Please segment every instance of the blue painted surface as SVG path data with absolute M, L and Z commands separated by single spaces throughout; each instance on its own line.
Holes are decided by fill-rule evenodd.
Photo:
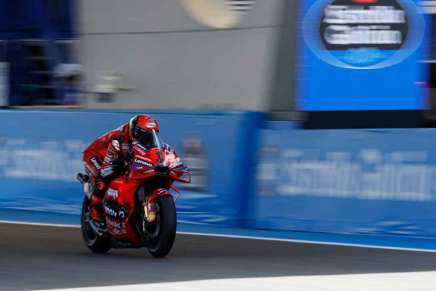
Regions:
M 264 129 L 261 134 L 261 146 L 257 176 L 257 186 L 256 211 L 254 215 L 254 227 L 266 229 L 353 234 L 384 235 L 407 237 L 436 238 L 436 156 L 434 149 L 436 144 L 436 129 L 344 130 L 314 130 Z
M 80 225 L 80 215 L 76 214 L 66 214 L 53 212 L 37 211 L 30 210 L 12 209 L 0 209 L 0 220 L 13 222 L 32 223 L 48 224 L 65 225 L 72 225 L 76 226 Z
M 263 115 L 253 113 L 202 114 L 186 113 L 154 113 L 155 118 L 160 121 L 162 138 L 177 150 L 183 158 L 186 153 L 183 145 L 187 138 L 195 137 L 201 143 L 207 166 L 205 177 L 207 182 L 202 190 L 184 189 L 177 203 L 180 231 L 334 243 L 432 250 L 436 250 L 435 178 L 436 170 L 436 129 L 344 130 L 301 130 L 296 123 L 278 122 L 262 122 Z M 113 113 L 101 111 L 2 111 L 0 115 L 0 220 L 78 225 L 82 193 L 81 186 L 74 179 L 76 173 L 82 169 L 81 152 L 87 144 L 99 135 L 126 122 L 133 113 L 125 112 Z
M 328 5 L 335 2 L 331 0 L 300 0 L 298 42 L 299 46 L 298 59 L 298 109 L 304 111 L 366 110 L 377 110 L 422 109 L 425 105 L 425 95 L 424 88 L 417 86 L 416 82 L 425 80 L 427 70 L 425 65 L 419 63 L 420 60 L 426 59 L 427 49 L 428 33 L 423 14 L 419 13 L 418 0 L 402 0 L 398 1 L 406 13 L 409 29 L 405 42 L 402 47 L 394 52 L 387 50 L 371 50 L 345 46 L 344 50 L 327 50 L 320 40 L 321 33 L 319 29 L 323 12 Z M 380 67 L 371 63 L 375 55 L 384 59 L 390 54 L 396 56 L 386 61 L 391 64 Z M 341 1 L 342 5 L 351 4 L 354 1 Z M 345 59 L 357 61 L 352 66 Z M 383 26 L 383 23 L 372 23 L 372 25 Z M 384 5 L 393 5 L 385 0 Z M 341 5 L 337 0 L 335 5 Z M 365 4 L 354 4 L 356 6 Z
M 19 210 L 29 210 L 66 215 L 79 215 L 83 195 L 80 184 L 75 179 L 76 172 L 82 171 L 82 151 L 89 143 L 102 134 L 128 121 L 132 113 L 85 112 L 27 111 L 2 111 L 0 115 L 1 132 L 0 141 L 0 182 L 1 188 L 0 209 Z M 241 204 L 247 189 L 244 184 L 245 169 L 234 165 L 248 165 L 252 156 L 246 150 L 262 115 L 253 113 L 201 114 L 157 114 L 152 115 L 160 122 L 162 139 L 173 146 L 183 159 L 184 155 L 183 142 L 192 137 L 202 145 L 203 157 L 207 168 L 204 175 L 205 182 L 202 189 L 193 190 L 185 189 L 177 204 L 180 222 L 195 224 L 218 224 L 226 226 L 237 226 L 244 215 L 245 206 Z
M 417 250 L 432 251 L 436 251 L 436 240 L 432 239 L 419 238 L 401 237 L 381 235 L 363 235 L 324 233 L 316 232 L 307 232 L 289 231 L 277 230 L 255 229 L 227 228 L 220 228 L 207 226 L 193 227 L 190 225 L 178 225 L 178 231 L 208 234 L 216 234 L 226 236 L 237 236 L 250 237 L 264 239 L 276 239 L 285 240 L 331 244 L 348 245 L 352 245 L 387 248 L 395 248 Z

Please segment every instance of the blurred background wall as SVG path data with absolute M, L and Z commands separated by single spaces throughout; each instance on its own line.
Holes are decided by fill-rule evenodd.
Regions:
M 18 1 L 0 1 L 0 74 L 1 82 L 0 105 L 22 105 L 57 104 L 61 102 L 57 98 L 62 95 L 60 86 L 57 86 L 54 73 L 59 64 L 72 62 L 72 41 L 75 36 L 75 25 L 74 0 L 59 1 L 53 0 L 20 0 Z
M 162 109 L 212 109 L 269 110 L 271 106 L 271 92 L 274 84 L 277 61 L 276 56 L 283 18 L 284 0 L 260 1 L 209 1 L 213 6 L 205 6 L 198 1 L 127 0 L 123 1 L 111 0 L 83 0 L 78 2 L 79 30 L 79 58 L 84 67 L 86 92 L 106 90 L 100 85 L 112 77 L 116 79 L 122 92 L 111 104 L 98 102 L 98 98 L 87 98 L 85 102 L 87 107 L 104 107 Z M 235 19 L 228 19 L 232 13 L 238 15 Z
M 433 129 L 405 129 L 405 127 L 435 126 L 435 25 L 436 1 L 402 0 L 365 1 L 349 0 L 68 0 L 6 0 L 0 3 L 0 107 L 18 108 L 31 106 L 32 110 L 4 110 L 0 116 L 0 183 L 6 193 L 0 198 L 0 217 L 50 221 L 47 217 L 38 216 L 40 212 L 48 213 L 58 223 L 60 214 L 68 216 L 68 223 L 77 223 L 82 193 L 73 176 L 82 168 L 81 151 L 93 138 L 125 121 L 134 112 L 153 112 L 164 126 L 163 137 L 173 145 L 193 171 L 194 186 L 185 189 L 179 205 L 179 222 L 193 226 L 190 230 L 198 231 L 199 225 L 223 225 L 255 229 L 290 230 L 335 233 L 387 235 L 436 238 L 434 223 L 436 157 L 433 151 L 436 139 Z M 107 108 L 107 110 L 41 110 L 38 106 L 59 105 L 63 108 Z M 302 122 L 282 122 L 297 119 L 303 114 Z M 428 120 L 430 125 L 423 123 L 424 111 Z M 23 217 L 22 210 L 29 211 L 29 217 Z M 365 17 L 355 19 L 356 13 Z

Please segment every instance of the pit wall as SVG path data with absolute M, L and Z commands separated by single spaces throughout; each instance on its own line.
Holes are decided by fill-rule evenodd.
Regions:
M 182 187 L 182 195 L 177 201 L 179 230 L 188 232 L 325 243 L 436 250 L 436 201 L 436 155 L 433 150 L 436 145 L 436 131 L 432 129 L 417 129 L 301 130 L 294 122 L 265 122 L 265 115 L 258 113 L 231 112 L 227 113 L 151 113 L 160 121 L 162 139 L 172 145 L 193 172 L 193 185 Z M 82 170 L 81 152 L 93 139 L 129 120 L 135 112 L 73 111 L 21 111 L 3 110 L 0 115 L 0 220 L 41 223 L 78 225 L 83 192 L 75 177 L 76 173 Z

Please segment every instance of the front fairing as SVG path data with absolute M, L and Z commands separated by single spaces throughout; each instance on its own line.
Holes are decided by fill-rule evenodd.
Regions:
M 157 147 L 146 148 L 138 143 L 132 143 L 133 156 L 129 168 L 129 172 L 128 176 L 130 179 L 141 180 L 146 180 L 162 174 L 161 170 L 164 166 L 168 170 L 165 176 L 168 176 L 172 180 L 190 184 L 191 178 L 191 174 L 187 167 L 183 165 L 180 158 L 171 147 L 164 145 Z
M 155 176 L 155 166 L 159 164 L 159 159 L 158 155 L 159 149 L 157 148 L 149 148 L 149 149 L 133 144 L 133 156 L 130 163 L 128 177 L 131 179 L 139 180 L 143 180 L 151 178 Z

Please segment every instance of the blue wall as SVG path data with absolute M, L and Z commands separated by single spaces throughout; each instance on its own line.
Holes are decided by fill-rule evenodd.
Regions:
M 271 229 L 335 233 L 379 235 L 436 238 L 436 129 L 336 130 L 303 130 L 281 127 L 273 124 L 260 132 L 261 144 L 257 176 L 257 193 L 253 227 Z
M 0 115 L 0 183 L 1 187 L 0 204 L 0 220 L 14 214 L 17 210 L 26 212 L 31 221 L 41 220 L 41 213 L 54 214 L 61 214 L 64 223 L 78 223 L 81 202 L 83 195 L 80 184 L 75 180 L 76 173 L 82 170 L 81 153 L 88 143 L 102 134 L 117 127 L 130 119 L 133 113 L 75 112 L 41 111 L 2 111 Z M 181 156 L 185 155 L 183 145 L 189 139 L 201 144 L 202 157 L 206 166 L 203 175 L 204 185 L 197 189 L 185 189 L 177 203 L 179 221 L 188 224 L 230 226 L 238 226 L 245 216 L 246 207 L 241 200 L 247 190 L 244 183 L 245 167 L 239 165 L 248 165 L 250 156 L 249 146 L 260 118 L 260 114 L 248 113 L 206 114 L 153 114 L 160 122 L 162 138 L 172 145 Z
M 155 113 L 155 117 L 160 121 L 163 139 L 174 146 L 176 150 L 194 170 L 194 188 L 184 188 L 177 204 L 180 229 L 184 231 L 323 242 L 436 250 L 436 155 L 434 151 L 436 140 L 436 129 L 340 130 L 303 130 L 289 122 L 263 122 L 263 115 L 255 113 L 191 114 Z M 78 224 L 81 202 L 83 195 L 81 187 L 75 180 L 75 174 L 82 170 L 81 153 L 88 143 L 101 134 L 126 122 L 134 113 L 124 112 L 117 113 L 85 111 L 6 111 L 0 111 L 0 220 Z M 193 152 L 197 152 L 197 159 L 193 158 Z

